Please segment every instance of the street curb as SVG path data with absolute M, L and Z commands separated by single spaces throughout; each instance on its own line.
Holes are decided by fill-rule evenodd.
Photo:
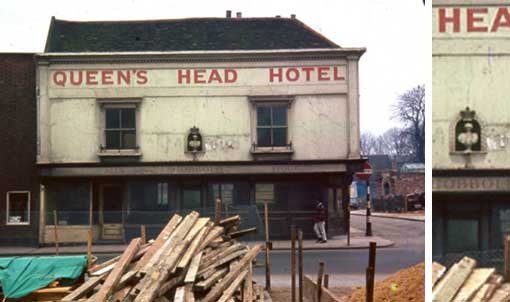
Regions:
M 301 250 L 305 251 L 314 250 L 312 251 L 319 250 L 358 250 L 369 249 L 369 246 L 359 246 L 355 247 L 334 247 L 314 248 L 304 248 Z M 393 242 L 390 243 L 382 245 L 377 245 L 377 248 L 386 248 L 394 246 L 396 244 Z M 280 248 L 276 249 L 272 249 L 272 251 L 288 251 L 292 249 L 290 248 Z
M 352 246 L 346 247 L 348 246 L 336 247 L 311 247 L 303 248 L 303 251 L 309 251 L 332 250 L 356 250 L 369 249 L 369 245 L 365 246 Z M 6 253 L 4 254 L 0 252 L 0 257 L 9 257 L 32 256 L 49 256 L 56 255 L 53 253 Z M 99 252 L 93 252 L 93 255 L 102 255 L 121 254 L 123 251 L 103 251 Z M 388 241 L 390 241 L 390 243 L 379 245 L 377 245 L 377 248 L 384 248 L 393 247 L 395 244 L 395 242 L 385 239 Z M 86 254 L 86 251 L 82 252 L 61 252 L 60 255 L 82 255 Z M 290 248 L 274 248 L 270 251 L 289 251 L 292 249 Z
M 379 215 L 375 214 L 371 214 L 372 217 L 383 218 L 389 219 L 404 220 L 410 221 L 425 222 L 425 219 L 421 219 L 406 217 L 393 216 Z M 353 213 L 349 214 L 355 216 L 366 216 L 365 214 Z

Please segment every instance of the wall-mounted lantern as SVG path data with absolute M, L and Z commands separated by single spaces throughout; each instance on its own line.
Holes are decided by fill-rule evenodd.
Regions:
M 187 151 L 190 152 L 196 153 L 197 152 L 202 152 L 203 150 L 203 144 L 202 137 L 199 130 L 200 129 L 195 126 L 191 128 L 187 138 Z
M 481 140 L 481 130 L 480 123 L 475 119 L 476 112 L 468 107 L 460 112 L 460 119 L 457 123 L 455 127 L 455 139 L 456 137 L 455 151 L 459 152 L 470 153 L 474 151 L 482 151 Z

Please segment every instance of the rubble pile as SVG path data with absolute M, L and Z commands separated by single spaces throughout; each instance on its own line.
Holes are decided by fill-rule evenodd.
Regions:
M 381 281 L 375 283 L 374 292 L 374 301 L 381 302 L 406 301 L 407 302 L 421 302 L 425 301 L 425 263 L 421 263 L 411 267 L 401 270 Z M 357 288 L 347 300 L 351 302 L 366 302 L 366 293 L 365 288 Z
M 215 224 L 208 218 L 203 218 L 195 211 L 184 217 L 174 215 L 155 240 L 142 244 L 140 238 L 133 239 L 122 255 L 100 264 L 92 266 L 89 270 L 89 278 L 61 301 L 120 302 L 134 301 L 141 302 L 192 301 L 199 300 L 203 302 L 264 301 L 264 288 L 252 281 L 252 262 L 261 249 L 261 244 L 250 248 L 237 242 L 234 238 L 253 231 L 256 229 L 237 230 L 240 223 L 240 216 L 229 217 Z
M 506 302 L 510 301 L 510 283 L 504 281 L 504 277 L 496 272 L 495 268 L 477 268 L 477 261 L 469 257 L 465 257 L 453 265 L 448 269 L 435 261 L 433 264 L 433 301 L 450 302 L 464 301 L 479 302 Z

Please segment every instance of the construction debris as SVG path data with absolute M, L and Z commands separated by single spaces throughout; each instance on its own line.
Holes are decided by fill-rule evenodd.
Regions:
M 434 281 L 433 296 L 433 301 L 439 302 L 459 302 L 463 301 L 480 302 L 510 302 L 510 283 L 503 283 L 504 279 L 502 275 L 498 274 L 494 268 L 477 268 L 476 260 L 468 257 L 465 257 L 456 263 L 445 272 L 446 269 L 438 263 L 433 263 L 433 277 Z
M 232 238 L 251 233 L 255 229 L 238 230 L 240 219 L 238 215 L 221 220 L 216 226 L 210 218 L 201 218 L 198 212 L 194 211 L 184 217 L 175 214 L 155 240 L 143 245 L 140 238 L 133 239 L 122 255 L 101 264 L 96 264 L 89 269 L 89 279 L 69 293 L 61 301 L 127 302 L 136 301 L 144 302 L 179 301 L 225 302 L 240 301 L 246 302 L 264 301 L 264 289 L 252 281 L 252 263 L 262 248 L 260 244 L 250 248 L 237 242 Z

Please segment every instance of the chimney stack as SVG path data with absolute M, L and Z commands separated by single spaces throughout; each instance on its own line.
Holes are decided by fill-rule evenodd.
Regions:
M 296 19 L 296 14 L 291 14 L 291 19 Z
M 231 10 L 227 10 L 226 13 L 226 18 L 231 18 L 232 11 Z
M 236 15 L 237 18 L 242 18 L 242 13 L 241 12 L 237 12 Z

